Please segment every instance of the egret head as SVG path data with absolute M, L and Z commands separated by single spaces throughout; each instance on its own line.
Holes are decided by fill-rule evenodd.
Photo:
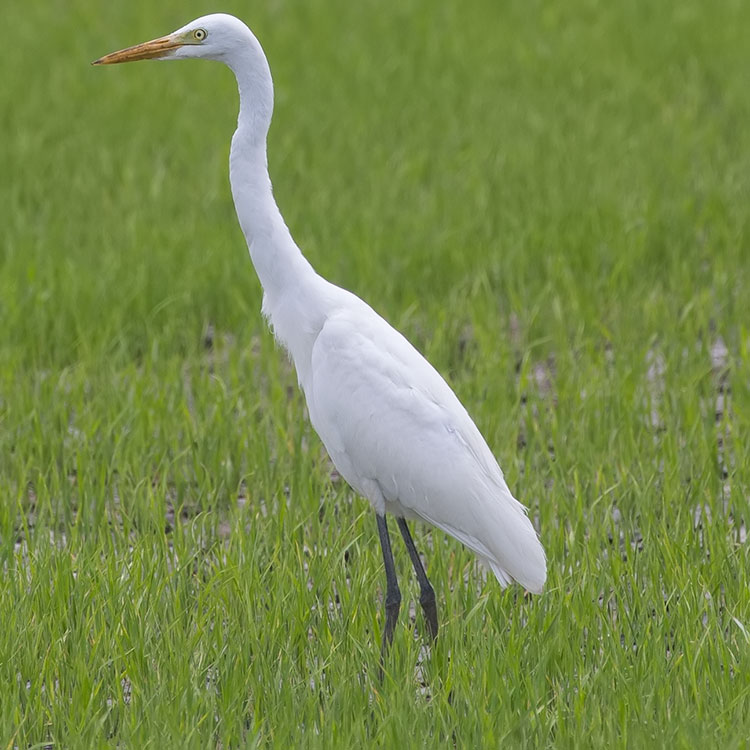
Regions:
M 265 138 L 270 124 L 273 108 L 273 84 L 267 60 L 259 42 L 247 26 L 237 18 L 226 14 L 211 14 L 197 19 L 170 34 L 107 55 L 93 62 L 94 66 L 150 59 L 176 59 L 199 58 L 214 60 L 224 63 L 234 71 L 239 86 L 241 103 L 239 120 L 256 141 L 261 141 Z
M 211 14 L 197 19 L 170 34 L 108 54 L 94 61 L 93 65 L 104 65 L 148 59 L 176 59 L 199 58 L 215 60 L 231 65 L 231 58 L 238 50 L 247 45 L 249 39 L 255 41 L 254 37 L 245 24 L 235 17 L 225 14 Z

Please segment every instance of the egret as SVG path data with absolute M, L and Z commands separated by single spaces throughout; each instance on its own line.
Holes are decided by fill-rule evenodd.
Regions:
M 369 500 L 375 512 L 386 577 L 385 612 L 381 658 L 392 641 L 401 601 L 385 514 L 395 515 L 420 587 L 420 601 L 430 639 L 438 634 L 438 621 L 435 595 L 405 520 L 416 519 L 441 529 L 475 552 L 504 587 L 514 580 L 531 593 L 540 593 L 546 578 L 546 555 L 524 506 L 512 496 L 496 459 L 475 424 L 445 380 L 421 354 L 362 299 L 318 276 L 293 240 L 274 199 L 267 163 L 266 141 L 273 111 L 273 83 L 267 59 L 258 40 L 245 24 L 231 15 L 213 14 L 199 18 L 168 35 L 106 55 L 92 64 L 101 65 L 148 59 L 203 58 L 222 62 L 233 71 L 238 85 L 240 102 L 237 128 L 230 143 L 230 184 L 237 215 L 263 290 L 262 310 L 277 338 L 292 358 L 312 423 L 336 467 L 355 491 Z

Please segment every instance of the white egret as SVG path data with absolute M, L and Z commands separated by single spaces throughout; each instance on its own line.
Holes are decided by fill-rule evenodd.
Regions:
M 436 526 L 474 551 L 495 575 L 503 588 L 514 580 L 531 592 L 540 593 L 546 578 L 545 553 L 524 507 L 512 496 L 500 467 L 477 427 L 444 379 L 400 333 L 355 295 L 319 277 L 295 244 L 274 200 L 267 166 L 266 141 L 273 110 L 273 83 L 267 60 L 258 40 L 243 22 L 226 14 L 203 16 L 170 34 L 102 57 L 93 64 L 109 64 L 154 58 L 167 59 L 205 58 L 225 63 L 236 76 L 240 99 L 238 125 L 231 142 L 230 179 L 235 208 L 264 292 L 262 309 L 276 336 L 292 357 L 313 425 L 340 474 L 360 494 L 369 500 L 375 512 L 386 573 L 385 622 L 382 644 L 383 653 L 392 639 L 401 601 L 385 514 L 395 515 L 420 585 L 420 599 L 429 635 L 434 638 L 438 630 L 436 599 L 404 519 L 414 518 Z

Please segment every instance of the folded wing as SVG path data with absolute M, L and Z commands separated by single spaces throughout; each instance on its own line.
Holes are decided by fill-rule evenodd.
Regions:
M 504 586 L 514 579 L 531 592 L 540 592 L 547 574 L 544 552 L 524 507 L 511 495 L 499 466 L 477 427 L 446 382 L 412 345 L 363 302 L 360 307 L 343 309 L 328 317 L 314 344 L 310 377 L 304 386 L 312 422 L 341 473 L 353 487 L 376 503 L 371 490 L 374 482 L 387 503 L 438 527 L 478 553 Z

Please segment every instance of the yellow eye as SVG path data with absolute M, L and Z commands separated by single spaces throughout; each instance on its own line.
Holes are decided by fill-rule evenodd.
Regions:
M 207 38 L 207 32 L 203 29 L 197 29 L 193 32 L 193 36 L 197 41 L 201 42 Z

